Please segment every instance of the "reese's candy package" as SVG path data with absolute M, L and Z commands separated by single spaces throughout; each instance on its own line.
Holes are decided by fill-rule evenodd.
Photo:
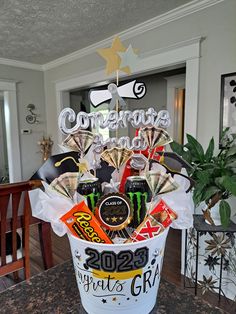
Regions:
M 166 228 L 171 224 L 173 220 L 177 219 L 178 216 L 177 215 L 165 202 L 161 199 L 156 206 L 151 212 L 150 215 L 152 216 Z
M 74 206 L 73 208 L 60 218 L 67 226 L 70 230 L 72 234 L 80 238 L 91 242 L 102 243 L 107 243 L 111 244 L 112 242 L 111 240 L 105 232 L 101 227 L 99 223 L 83 200 L 82 202 Z

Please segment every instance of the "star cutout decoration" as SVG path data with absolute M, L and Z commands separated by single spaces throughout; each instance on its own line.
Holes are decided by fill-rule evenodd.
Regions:
M 115 216 L 111 218 L 112 222 L 117 222 L 117 216 L 116 218 Z
M 131 45 L 129 45 L 129 46 L 125 52 L 118 52 L 118 56 L 119 55 L 121 59 L 121 63 L 120 66 L 121 68 L 128 67 L 129 71 L 128 75 L 129 74 L 133 73 L 136 67 L 139 62 L 139 58 L 138 56 Z
M 106 65 L 106 72 L 108 75 L 116 71 L 120 70 L 129 74 L 129 69 L 127 66 L 121 67 L 120 68 L 121 59 L 119 55 L 117 54 L 120 52 L 125 52 L 126 50 L 126 48 L 122 43 L 119 37 L 117 35 L 114 39 L 110 48 L 106 48 L 98 49 L 97 51 L 100 55 L 102 57 L 106 60 L 107 64 Z
M 78 250 L 75 250 L 75 256 L 80 262 L 81 260 L 81 255 Z
M 102 303 L 105 303 L 103 304 L 107 303 L 107 300 L 106 299 L 102 299 Z
M 157 257 L 160 253 L 158 249 L 155 249 L 154 254 L 153 252 L 153 257 Z

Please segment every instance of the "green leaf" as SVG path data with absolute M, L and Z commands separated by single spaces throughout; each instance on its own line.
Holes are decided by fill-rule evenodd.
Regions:
M 203 168 L 210 169 L 208 168 L 213 169 L 211 168 L 215 167 L 217 166 L 213 163 L 204 163 L 200 166 Z
M 231 159 L 230 161 L 226 163 L 226 167 L 229 168 L 236 168 L 236 160 L 232 161 Z
M 235 196 L 236 196 L 236 176 L 230 176 L 232 177 L 226 176 L 225 176 L 223 180 L 222 184 L 224 187 L 224 188 L 230 192 Z
M 205 160 L 208 162 L 212 159 L 214 151 L 214 138 L 212 137 L 211 139 L 208 147 L 205 154 Z
M 205 184 L 199 183 L 197 183 L 194 188 L 193 193 L 193 200 L 195 205 L 197 205 L 202 201 L 204 201 L 203 194 L 204 194 Z
M 235 145 L 231 147 L 230 147 L 226 155 L 228 157 L 236 154 L 236 145 Z
M 194 157 L 202 162 L 204 161 L 204 156 L 205 158 L 204 151 L 201 145 L 194 137 L 189 134 L 187 134 L 188 144 L 188 146 L 187 146 L 191 152 L 193 156 Z
M 198 190 L 194 189 L 193 195 L 193 199 L 194 203 L 196 206 L 200 204 L 200 203 L 203 199 L 203 195 L 201 190 Z
M 192 157 L 190 151 L 184 151 L 183 149 L 182 158 L 190 164 L 191 164 L 192 160 Z
M 174 140 L 171 144 L 170 142 L 170 146 L 173 152 L 177 153 L 178 155 L 182 156 L 184 149 L 183 151 L 183 146 L 175 141 Z
M 221 189 L 224 189 L 223 185 L 222 185 L 224 178 L 225 177 L 216 177 L 214 181 L 217 186 Z
M 211 169 L 208 169 L 204 170 L 198 171 L 196 175 L 200 182 L 204 184 L 208 184 L 210 181 L 213 170 Z
M 220 139 L 220 142 L 224 140 L 224 139 L 227 135 L 228 131 L 229 131 L 230 127 L 226 127 L 222 132 Z
M 221 222 L 223 226 L 223 227 L 227 228 L 230 222 L 231 210 L 230 206 L 225 200 L 221 200 L 219 208 L 221 220 Z
M 218 192 L 220 192 L 220 189 L 216 186 L 211 186 L 207 188 L 206 187 L 203 197 L 205 198 L 203 199 L 207 201 L 211 198 Z

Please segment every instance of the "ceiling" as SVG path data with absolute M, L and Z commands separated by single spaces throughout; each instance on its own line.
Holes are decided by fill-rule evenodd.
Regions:
M 179 6 L 192 1 L 190 0 L 49 0 L 0 0 L 0 58 L 4 58 L 38 64 L 44 64 L 100 41 L 154 17 L 162 14 Z

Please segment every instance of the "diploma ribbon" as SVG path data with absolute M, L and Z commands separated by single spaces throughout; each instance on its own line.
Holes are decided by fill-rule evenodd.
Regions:
M 126 104 L 122 97 L 121 98 L 118 92 L 118 86 L 117 88 L 116 84 L 112 83 L 110 85 L 109 83 L 108 89 L 112 96 L 111 102 L 110 102 L 109 106 L 111 110 L 115 109 L 117 102 L 119 103 L 119 108 L 120 108 L 124 109 L 126 106 Z

